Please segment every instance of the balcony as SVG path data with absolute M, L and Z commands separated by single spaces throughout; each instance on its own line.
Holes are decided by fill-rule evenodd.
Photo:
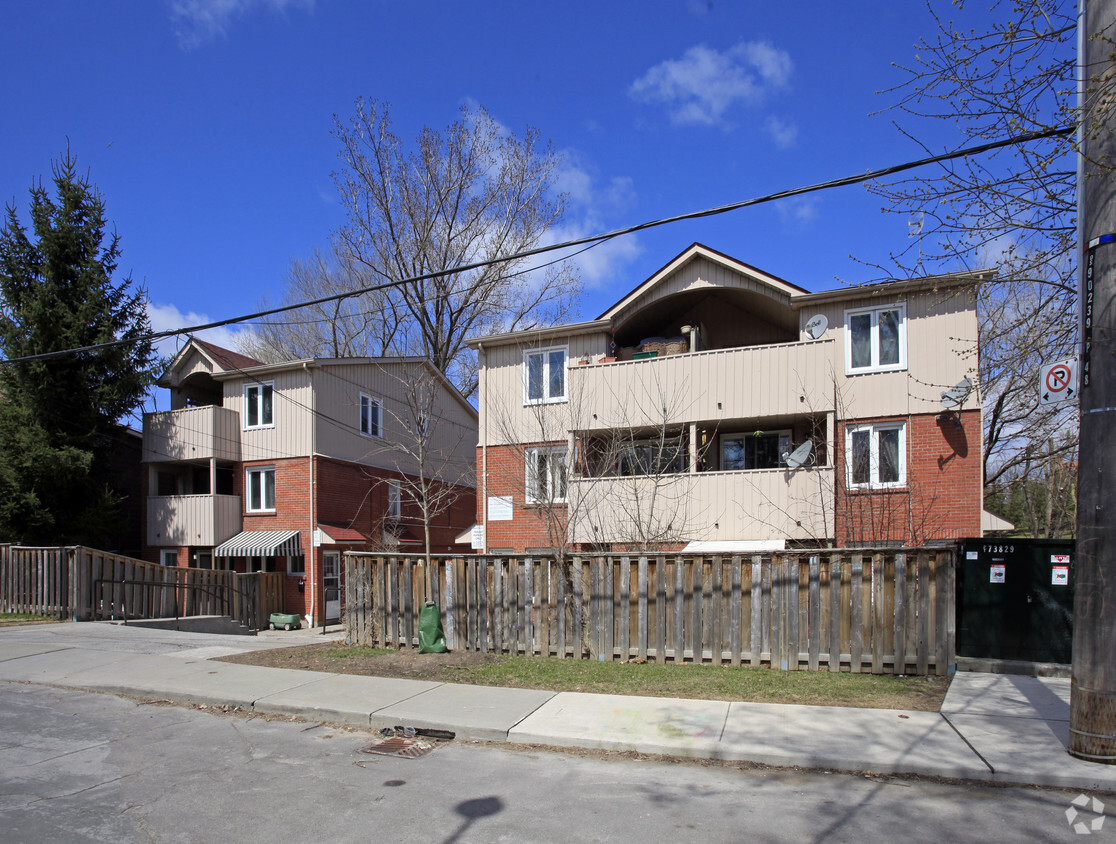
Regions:
M 225 461 L 238 461 L 240 457 L 240 413 L 214 405 L 145 414 L 143 436 L 143 461 L 148 463 L 190 460 L 207 460 L 212 458 Z
M 584 403 L 577 415 L 588 419 L 587 430 L 617 427 L 633 428 L 666 424 L 822 413 L 834 410 L 834 341 L 828 340 L 700 351 L 632 361 L 571 365 L 569 372 L 570 401 Z
M 578 543 L 685 542 L 699 540 L 820 540 L 834 536 L 833 488 L 834 472 L 832 466 L 793 470 L 779 469 L 696 473 L 635 477 L 570 478 L 568 484 L 570 507 L 570 542 Z
M 152 546 L 215 546 L 232 537 L 241 530 L 241 497 L 232 495 L 177 495 L 173 496 L 152 496 L 147 499 L 147 545 Z

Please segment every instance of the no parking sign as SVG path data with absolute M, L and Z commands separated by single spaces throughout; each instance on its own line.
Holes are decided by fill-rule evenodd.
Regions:
M 1073 399 L 1077 396 L 1078 377 L 1076 360 L 1069 360 L 1041 366 L 1039 376 L 1039 404 L 1056 403 Z

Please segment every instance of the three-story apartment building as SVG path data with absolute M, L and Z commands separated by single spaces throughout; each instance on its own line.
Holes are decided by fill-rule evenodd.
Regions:
M 982 534 L 982 506 L 982 432 L 977 369 L 977 321 L 973 286 L 980 274 L 942 276 L 813 293 L 696 243 L 593 321 L 471 340 L 480 358 L 477 543 L 489 552 L 524 552 L 564 545 L 575 548 L 741 551 L 800 546 L 932 542 Z
M 477 412 L 430 363 L 421 358 L 311 359 L 267 364 L 194 338 L 175 357 L 158 383 L 170 391 L 170 410 L 145 415 L 143 437 L 145 473 L 145 558 L 172 565 L 286 572 L 285 608 L 313 623 L 340 616 L 341 558 L 343 550 L 426 550 L 441 553 L 454 550 L 456 537 L 473 523 L 475 504 L 474 458 L 477 439 Z

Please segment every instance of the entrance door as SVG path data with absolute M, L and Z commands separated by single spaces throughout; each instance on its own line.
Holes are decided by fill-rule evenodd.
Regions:
M 324 551 L 323 584 L 325 600 L 325 616 L 327 620 L 336 620 L 340 618 L 341 611 L 340 590 L 340 553 L 335 551 Z

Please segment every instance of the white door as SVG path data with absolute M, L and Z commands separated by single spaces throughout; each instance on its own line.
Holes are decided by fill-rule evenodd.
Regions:
M 340 588 L 340 553 L 335 551 L 326 551 L 324 555 L 323 583 L 325 602 L 325 614 L 326 620 L 336 620 L 340 618 L 341 611 Z

